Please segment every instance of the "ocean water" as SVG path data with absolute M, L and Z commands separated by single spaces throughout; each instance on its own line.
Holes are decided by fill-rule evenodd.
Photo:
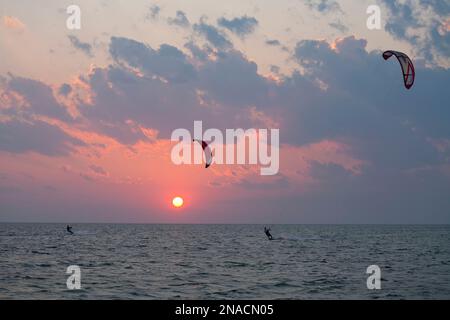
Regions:
M 0 224 L 0 299 L 450 299 L 450 225 L 420 226 L 396 225 L 271 225 L 274 241 L 268 241 L 264 234 L 262 225 L 183 225 L 119 224 L 73 224 L 74 235 L 68 235 L 63 224 Z M 81 290 L 68 290 L 66 269 L 69 265 L 78 265 L 81 269 Z M 381 290 L 368 290 L 366 268 L 374 264 L 381 268 Z

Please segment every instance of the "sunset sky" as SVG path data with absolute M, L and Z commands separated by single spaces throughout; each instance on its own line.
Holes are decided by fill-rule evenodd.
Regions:
M 48 1 L 0 0 L 0 221 L 53 222 L 258 223 L 450 223 L 450 2 L 438 0 L 329 1 L 319 0 L 244 1 L 178 0 L 158 1 L 122 0 Z M 194 120 L 202 120 L 204 128 L 278 128 L 280 132 L 280 172 L 273 176 L 261 176 L 259 165 L 185 165 L 175 166 L 171 160 L 171 132 L 179 127 L 193 130 Z M 390 49 L 405 52 L 415 62 L 416 80 L 410 91 L 404 88 L 400 66 L 393 58 L 385 62 L 380 53 Z M 81 30 L 70 30 L 66 27 L 67 7 L 73 3 L 81 7 Z M 381 7 L 381 30 L 369 30 L 366 25 L 368 5 Z M 184 206 L 173 208 L 172 198 L 183 197 Z

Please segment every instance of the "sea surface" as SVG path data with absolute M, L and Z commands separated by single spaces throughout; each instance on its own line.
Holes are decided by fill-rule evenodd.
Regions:
M 268 241 L 263 231 L 263 225 L 165 225 L 143 224 L 73 224 L 74 235 L 67 234 L 64 224 L 0 224 L 0 299 L 450 299 L 450 225 L 271 225 L 275 241 Z M 68 290 L 66 283 L 69 276 L 66 272 L 69 265 L 78 265 L 81 271 L 81 290 Z M 381 271 L 381 290 L 367 290 L 368 265 L 378 265 Z

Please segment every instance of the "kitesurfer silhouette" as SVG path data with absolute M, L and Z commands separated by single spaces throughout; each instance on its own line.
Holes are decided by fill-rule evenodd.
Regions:
M 264 227 L 264 231 L 269 240 L 273 240 L 273 238 L 271 234 L 270 233 L 270 228 L 268 228 Z

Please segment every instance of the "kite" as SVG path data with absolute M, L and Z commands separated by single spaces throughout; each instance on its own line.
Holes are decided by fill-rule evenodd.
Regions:
M 401 52 L 389 50 L 384 52 L 383 51 L 383 56 L 384 60 L 388 59 L 393 55 L 396 57 L 400 64 L 402 70 L 404 83 L 406 89 L 410 89 L 413 86 L 415 78 L 415 71 L 413 63 L 407 55 Z
M 196 141 L 201 145 L 205 155 L 205 168 L 207 168 L 211 165 L 213 157 L 212 154 L 212 152 L 209 146 L 205 141 L 193 139 L 193 141 Z

